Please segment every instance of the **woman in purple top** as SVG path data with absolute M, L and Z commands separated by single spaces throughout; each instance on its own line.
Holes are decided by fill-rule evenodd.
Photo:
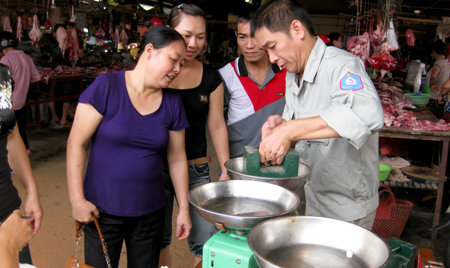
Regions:
M 148 32 L 141 41 L 139 60 L 134 70 L 101 75 L 93 83 L 81 96 L 68 142 L 67 157 L 67 175 L 72 212 L 75 219 L 86 224 L 84 229 L 85 239 L 85 255 L 86 263 L 97 268 L 107 267 L 100 242 L 91 214 L 98 218 L 108 249 L 112 267 L 118 267 L 123 240 L 127 248 L 128 267 L 158 267 L 159 252 L 164 221 L 164 210 L 165 204 L 163 174 L 163 155 L 167 150 L 167 161 L 180 208 L 177 220 L 176 236 L 182 240 L 189 236 L 191 225 L 189 213 L 187 164 L 184 141 L 184 129 L 189 126 L 180 97 L 175 93 L 165 90 L 178 75 L 186 56 L 186 48 L 183 38 L 173 29 L 166 27 L 156 27 Z M 85 172 L 86 155 L 85 149 L 90 139 L 91 145 L 88 165 Z

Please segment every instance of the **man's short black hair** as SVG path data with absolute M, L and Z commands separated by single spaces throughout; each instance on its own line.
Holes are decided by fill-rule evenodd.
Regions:
M 17 40 L 14 34 L 6 31 L 2 31 L 4 32 L 0 32 L 0 51 L 8 47 L 11 47 L 16 48 L 18 44 Z
M 283 32 L 290 36 L 290 31 L 289 33 L 290 26 L 293 20 L 297 20 L 301 22 L 305 28 L 311 35 L 315 35 L 312 21 L 307 11 L 295 0 L 269 0 L 262 5 L 255 13 L 251 21 L 251 30 L 252 36 L 259 29 L 265 27 L 271 32 Z
M 254 11 L 250 11 L 250 12 L 239 14 L 237 18 L 235 27 L 236 33 L 238 29 L 238 24 L 241 23 L 247 23 L 251 22 L 251 20 L 253 16 L 255 13 Z

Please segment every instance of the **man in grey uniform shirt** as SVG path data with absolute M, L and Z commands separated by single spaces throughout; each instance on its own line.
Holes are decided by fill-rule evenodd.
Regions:
M 286 89 L 286 105 L 282 116 L 271 116 L 262 128 L 262 141 L 260 145 L 261 162 L 267 165 L 281 164 L 289 147 L 294 145 L 302 160 L 312 168 L 312 172 L 305 186 L 306 203 L 306 215 L 321 216 L 352 222 L 370 230 L 373 224 L 378 203 L 378 131 L 384 124 L 383 112 L 379 98 L 373 85 L 365 70 L 364 65 L 360 59 L 343 50 L 328 46 L 314 36 L 314 29 L 308 13 L 294 0 L 269 0 L 258 9 L 252 20 L 252 31 L 257 41 L 268 53 L 271 62 L 288 71 Z

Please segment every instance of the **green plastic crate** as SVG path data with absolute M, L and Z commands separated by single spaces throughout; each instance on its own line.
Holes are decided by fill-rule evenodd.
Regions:
M 417 254 L 417 247 L 414 245 L 404 241 L 397 238 L 391 238 L 388 240 L 388 244 L 391 249 L 391 259 L 389 263 L 385 268 L 414 268 L 414 261 Z

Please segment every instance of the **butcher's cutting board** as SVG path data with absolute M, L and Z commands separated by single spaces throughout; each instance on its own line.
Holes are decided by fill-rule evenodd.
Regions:
M 438 182 L 439 180 L 439 170 L 432 169 L 427 167 L 413 166 L 408 166 L 410 167 L 405 167 L 401 169 L 402 173 L 412 180 L 422 183 L 433 182 Z

